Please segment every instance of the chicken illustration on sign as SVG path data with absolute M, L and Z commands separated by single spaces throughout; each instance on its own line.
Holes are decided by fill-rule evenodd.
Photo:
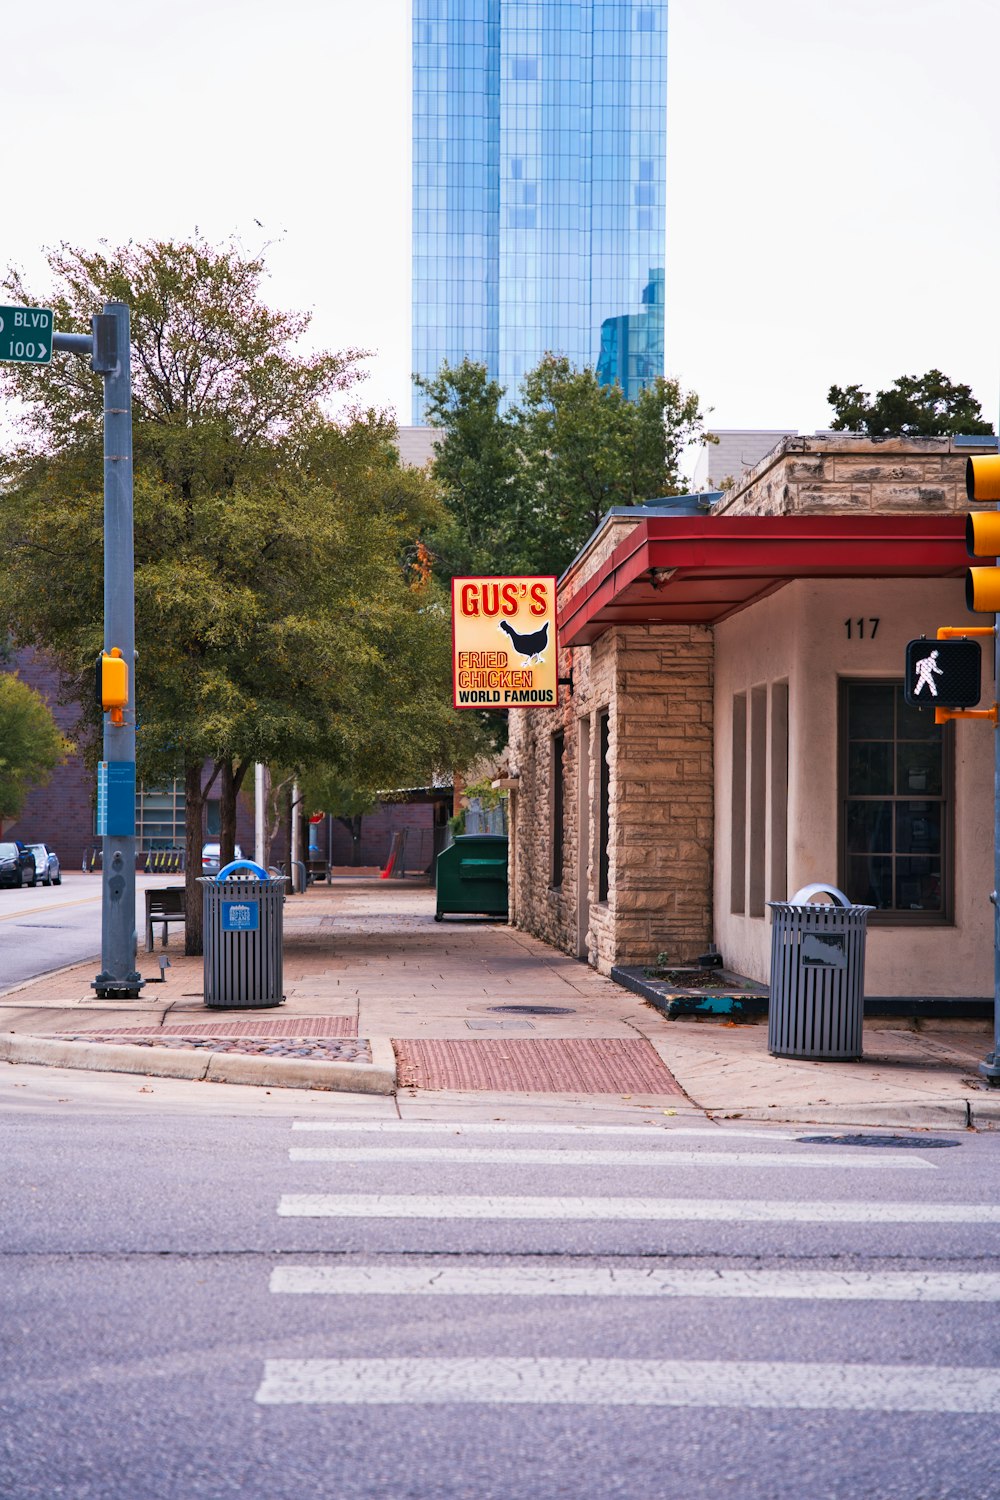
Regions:
M 454 702 L 456 708 L 556 707 L 558 700 L 558 656 L 555 577 L 456 578 L 452 581 Z

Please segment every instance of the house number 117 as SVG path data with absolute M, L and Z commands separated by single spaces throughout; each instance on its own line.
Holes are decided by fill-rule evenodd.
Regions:
M 880 621 L 880 617 L 859 617 L 854 619 L 848 618 L 844 622 L 847 638 L 852 640 L 855 636 L 859 639 L 875 638 Z

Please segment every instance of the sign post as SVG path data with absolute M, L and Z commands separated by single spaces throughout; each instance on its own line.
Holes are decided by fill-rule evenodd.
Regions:
M 92 319 L 91 335 L 55 331 L 52 310 L 0 307 L 0 361 L 49 364 L 53 350 L 90 356 L 92 369 L 104 379 L 104 653 L 125 660 L 129 697 L 122 710 L 104 715 L 103 758 L 99 772 L 99 828 L 103 846 L 101 971 L 91 984 L 100 998 L 137 998 L 144 981 L 136 969 L 137 941 L 135 913 L 135 688 L 132 438 L 129 310 L 125 304 L 108 302 Z

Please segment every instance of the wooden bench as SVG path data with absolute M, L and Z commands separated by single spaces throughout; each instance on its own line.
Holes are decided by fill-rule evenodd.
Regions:
M 145 892 L 146 938 L 146 952 L 154 952 L 154 940 L 153 929 L 154 923 L 163 923 L 162 946 L 167 946 L 168 924 L 172 922 L 185 922 L 185 903 L 186 891 L 184 886 L 173 886 L 162 888 L 148 888 Z

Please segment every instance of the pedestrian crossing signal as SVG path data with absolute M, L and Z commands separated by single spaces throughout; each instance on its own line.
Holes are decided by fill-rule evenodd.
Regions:
M 907 643 L 904 695 L 907 704 L 918 707 L 960 709 L 971 708 L 981 701 L 981 648 L 977 641 L 964 639 L 950 640 L 933 640 L 922 637 Z
M 96 662 L 96 699 L 98 708 L 103 712 L 110 711 L 113 723 L 120 726 L 123 722 L 123 711 L 129 700 L 128 668 L 119 647 L 113 647 L 110 653 L 103 652 Z

